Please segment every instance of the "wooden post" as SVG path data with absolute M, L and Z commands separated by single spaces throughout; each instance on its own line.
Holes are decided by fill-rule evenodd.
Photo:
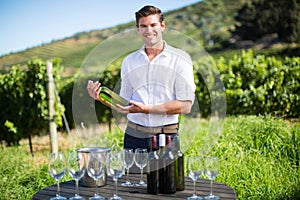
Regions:
M 48 61 L 46 65 L 47 67 L 48 88 L 48 96 L 49 114 L 49 122 L 50 134 L 50 138 L 51 152 L 54 153 L 58 152 L 58 146 L 57 129 L 55 121 L 55 105 L 54 107 L 55 99 L 55 92 L 53 76 L 52 71 L 52 62 Z

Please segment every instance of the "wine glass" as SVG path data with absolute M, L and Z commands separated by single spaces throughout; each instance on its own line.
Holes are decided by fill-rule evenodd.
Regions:
M 65 157 L 63 153 L 62 152 L 58 152 L 56 153 L 50 153 L 49 158 L 48 167 L 48 171 L 51 177 L 55 179 L 57 183 L 57 192 L 56 197 L 53 197 L 49 199 L 51 200 L 66 200 L 67 198 L 60 195 L 60 187 L 59 182 L 63 177 L 65 175 L 66 171 L 67 170 Z
M 147 185 L 147 184 L 143 179 L 143 168 L 147 165 L 147 161 L 148 155 L 147 149 L 143 148 L 137 148 L 135 151 L 135 161 L 136 165 L 140 168 L 141 172 L 141 175 L 139 183 L 136 184 L 136 186 L 141 186 L 146 187 Z
M 218 158 L 219 157 L 214 156 L 212 157 L 206 157 L 205 160 L 205 175 L 207 176 L 211 183 L 210 184 L 211 190 L 209 195 L 204 197 L 206 199 L 212 199 L 217 200 L 221 198 L 217 195 L 214 195 L 213 192 L 213 183 L 214 179 L 218 176 L 220 169 L 220 164 Z
M 113 194 L 113 196 L 108 199 L 111 200 L 122 200 L 124 199 L 119 196 L 118 195 L 117 187 L 118 179 L 119 178 L 123 175 L 123 167 L 124 169 L 123 163 L 122 152 L 110 152 L 109 157 L 109 162 L 107 165 L 107 174 L 112 177 L 114 182 L 115 182 L 115 194 Z
M 87 167 L 87 171 L 88 175 L 94 179 L 95 181 L 96 186 L 96 190 L 94 196 L 89 198 L 89 200 L 105 200 L 105 197 L 102 196 L 98 194 L 98 180 L 104 176 L 105 171 L 105 167 L 106 157 L 103 152 L 102 152 L 92 151 L 94 152 L 89 152 L 88 157 Z
M 83 200 L 84 198 L 79 195 L 78 182 L 83 176 L 85 172 L 85 167 L 84 165 L 85 163 L 83 154 L 76 152 L 70 152 L 68 155 L 68 171 L 70 176 L 75 180 L 76 184 L 76 191 L 75 196 L 71 197 L 70 200 Z
M 129 171 L 130 167 L 132 167 L 134 163 L 134 150 L 130 148 L 125 148 L 123 151 L 123 159 L 122 157 L 124 167 L 126 170 L 127 179 L 126 182 L 121 184 L 123 186 L 133 186 L 134 184 L 129 181 Z
M 196 191 L 196 181 L 201 178 L 204 168 L 202 158 L 197 156 L 192 156 L 194 157 L 189 157 L 187 163 L 188 176 L 193 180 L 194 184 L 194 191 L 193 195 L 187 198 L 189 200 L 202 200 L 203 198 L 199 196 L 197 196 Z

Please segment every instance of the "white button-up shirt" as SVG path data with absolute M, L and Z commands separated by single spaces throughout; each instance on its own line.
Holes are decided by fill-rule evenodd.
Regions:
M 158 105 L 175 100 L 189 100 L 194 102 L 195 94 L 195 89 L 196 87 L 194 82 L 192 61 L 189 55 L 185 52 L 179 49 L 170 46 L 165 42 L 164 50 L 150 62 L 146 54 L 144 46 L 140 49 L 127 56 L 123 61 L 121 69 L 121 86 L 120 95 L 128 100 L 132 100 L 143 103 L 145 105 Z M 176 123 L 178 122 L 178 114 L 173 115 L 161 114 L 157 114 L 129 113 L 127 116 L 128 120 L 144 126 L 159 126 Z

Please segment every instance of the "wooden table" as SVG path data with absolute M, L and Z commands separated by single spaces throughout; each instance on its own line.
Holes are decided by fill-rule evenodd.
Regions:
M 187 177 L 185 179 L 185 191 L 179 191 L 174 194 L 162 194 L 152 195 L 147 193 L 147 189 L 142 187 L 124 187 L 119 184 L 126 181 L 124 176 L 118 180 L 118 195 L 122 197 L 125 200 L 151 200 L 170 200 L 185 199 L 193 194 L 193 183 L 191 179 Z M 236 199 L 236 194 L 234 190 L 230 187 L 224 184 L 218 182 L 214 182 L 213 188 L 213 192 L 218 195 L 219 195 L 221 200 L 229 200 Z M 35 193 L 32 199 L 35 200 L 46 200 L 56 195 L 57 187 L 56 183 Z M 108 177 L 106 185 L 98 188 L 99 194 L 107 198 L 107 199 L 113 195 L 115 191 L 114 183 L 112 178 Z M 60 184 L 61 188 L 61 195 L 69 198 L 75 195 L 75 181 L 68 181 Z M 210 192 L 210 180 L 201 179 L 197 181 L 196 191 L 197 189 L 197 195 L 202 196 L 208 195 Z M 95 193 L 95 188 L 91 187 L 79 186 L 79 192 L 81 196 L 85 197 L 86 200 Z M 140 175 L 136 174 L 130 174 L 129 177 L 132 182 L 136 183 L 139 181 Z M 146 181 L 146 175 L 144 179 Z

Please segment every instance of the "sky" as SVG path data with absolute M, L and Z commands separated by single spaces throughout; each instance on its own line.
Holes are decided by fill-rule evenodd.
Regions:
M 51 42 L 53 40 L 62 39 L 73 35 L 80 32 L 106 28 L 136 20 L 133 14 L 145 5 L 154 5 L 158 7 L 164 12 L 169 11 L 186 6 L 201 1 L 199 0 L 124 0 L 40 0 L 0 0 L 0 56 L 13 52 L 24 50 L 32 47 Z

